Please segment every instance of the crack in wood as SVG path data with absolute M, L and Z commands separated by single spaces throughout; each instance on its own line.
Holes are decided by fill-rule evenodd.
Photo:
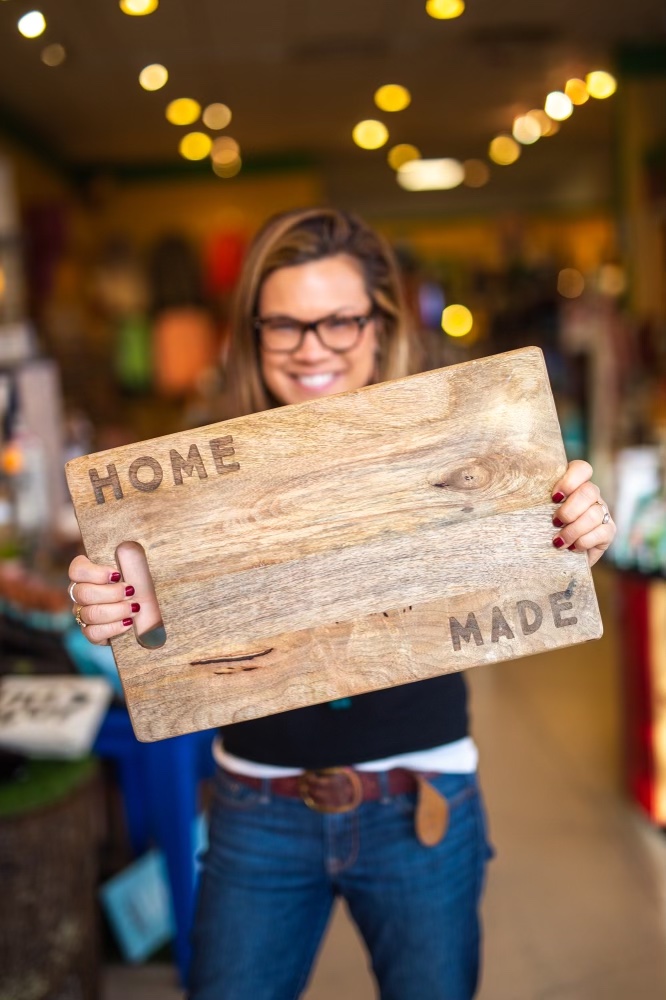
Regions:
M 190 665 L 209 665 L 217 663 L 232 663 L 255 659 L 266 655 L 272 652 L 274 647 L 271 647 L 258 652 L 247 654 L 237 654 L 226 656 L 190 661 Z

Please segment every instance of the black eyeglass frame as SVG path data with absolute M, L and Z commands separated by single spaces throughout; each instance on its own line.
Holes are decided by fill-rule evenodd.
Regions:
M 255 317 L 254 326 L 261 348 L 268 353 L 283 354 L 292 354 L 300 349 L 307 333 L 312 331 L 325 349 L 337 354 L 344 354 L 355 348 L 359 342 L 367 324 L 375 318 L 378 312 L 374 307 L 365 315 L 341 316 L 333 313 L 311 322 L 301 321 L 292 317 L 271 317 L 267 318 Z M 272 322 L 276 319 L 287 319 L 296 326 L 300 327 L 300 334 L 297 344 L 292 348 L 288 349 L 267 347 L 262 341 L 262 330 L 265 323 Z M 333 319 L 353 321 L 357 327 L 357 334 L 352 344 L 344 348 L 331 347 L 324 340 L 319 329 L 320 325 Z

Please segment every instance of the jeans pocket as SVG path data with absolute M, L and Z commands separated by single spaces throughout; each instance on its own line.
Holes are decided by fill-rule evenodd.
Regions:
M 213 795 L 213 803 L 225 808 L 240 810 L 250 810 L 266 803 L 268 799 L 260 789 L 253 788 L 243 782 L 236 779 L 233 774 L 218 768 L 215 773 Z

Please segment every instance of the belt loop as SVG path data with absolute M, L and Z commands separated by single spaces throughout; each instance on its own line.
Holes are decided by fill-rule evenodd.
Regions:
M 260 801 L 264 804 L 269 803 L 271 798 L 271 779 L 264 776 L 261 780 L 261 790 Z
M 377 772 L 378 782 L 381 792 L 380 803 L 384 805 L 388 804 L 390 801 L 389 777 L 387 771 Z

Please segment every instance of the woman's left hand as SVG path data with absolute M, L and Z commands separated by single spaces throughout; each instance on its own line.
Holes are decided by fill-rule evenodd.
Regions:
M 611 544 L 616 533 L 616 527 L 610 515 L 606 518 L 608 509 L 601 497 L 599 489 L 591 480 L 593 469 L 586 461 L 576 460 L 570 462 L 564 475 L 554 486 L 552 500 L 560 505 L 553 518 L 553 525 L 560 530 L 553 540 L 555 547 L 587 552 L 590 566 L 595 564 Z

